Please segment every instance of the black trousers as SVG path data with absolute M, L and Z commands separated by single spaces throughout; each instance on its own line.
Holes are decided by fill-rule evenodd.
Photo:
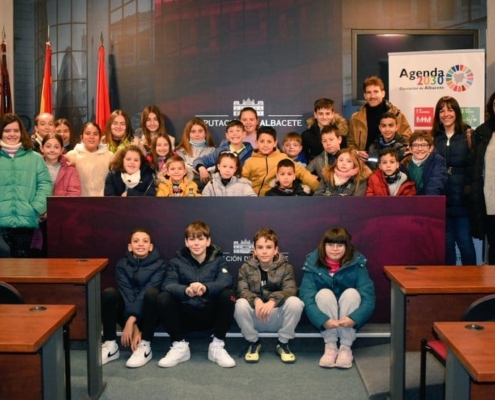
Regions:
M 113 340 L 117 339 L 116 329 L 117 323 L 123 328 L 126 322 L 124 312 L 125 308 L 124 299 L 117 289 L 112 287 L 106 289 L 102 292 L 101 299 L 103 334 L 102 341 Z M 158 321 L 157 302 L 159 291 L 157 288 L 151 288 L 146 291 L 144 296 L 143 317 L 137 320 L 137 324 L 142 334 L 142 340 L 151 341 Z
M 31 252 L 31 244 L 33 236 L 34 228 L 4 228 L 2 233 L 4 242 L 2 242 L 2 254 L 8 258 L 8 251 L 5 245 L 6 244 L 10 250 L 10 257 L 17 258 L 28 258 L 32 257 Z
M 219 339 L 224 340 L 226 335 L 232 324 L 235 306 L 235 297 L 232 289 L 224 289 L 221 293 L 200 309 L 195 308 L 188 304 L 183 303 L 167 291 L 161 293 L 158 297 L 158 308 L 160 316 L 166 331 L 170 336 L 171 342 L 179 341 L 183 340 L 186 332 L 192 332 L 203 331 L 213 329 L 214 336 Z
M 488 215 L 485 220 L 486 234 L 488 242 L 488 261 L 489 265 L 495 265 L 495 216 L 491 215 Z

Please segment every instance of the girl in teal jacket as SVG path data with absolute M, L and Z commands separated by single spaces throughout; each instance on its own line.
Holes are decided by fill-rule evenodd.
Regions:
M 46 165 L 41 155 L 32 150 L 33 144 L 27 133 L 23 124 L 19 117 L 13 114 L 5 114 L 0 121 L 0 220 L 1 241 L 0 246 L 5 248 L 5 243 L 8 245 L 11 257 L 28 257 L 34 229 L 38 227 L 38 217 L 46 211 L 47 205 L 47 197 L 52 194 L 52 182 Z M 6 257 L 10 256 L 2 252 Z
M 305 311 L 311 323 L 320 330 L 325 343 L 325 351 L 319 362 L 320 366 L 326 368 L 351 368 L 353 359 L 351 347 L 356 337 L 356 330 L 365 324 L 371 316 L 375 306 L 375 298 L 374 285 L 368 274 L 365 257 L 355 250 L 351 242 L 351 236 L 344 227 L 335 227 L 326 231 L 317 249 L 308 255 L 303 267 L 303 277 L 300 289 L 300 297 L 305 305 Z M 337 342 L 340 338 L 340 348 L 337 347 Z

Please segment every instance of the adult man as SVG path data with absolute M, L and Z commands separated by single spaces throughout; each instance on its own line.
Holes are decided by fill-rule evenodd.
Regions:
M 349 147 L 356 147 L 359 157 L 365 162 L 368 158 L 368 147 L 380 137 L 379 124 L 381 115 L 386 112 L 392 112 L 397 117 L 398 132 L 407 140 L 412 132 L 408 122 L 406 118 L 397 107 L 385 99 L 384 82 L 376 76 L 372 76 L 365 79 L 363 83 L 364 96 L 366 103 L 363 107 L 352 115 L 349 124 L 349 132 L 347 138 L 347 143 Z

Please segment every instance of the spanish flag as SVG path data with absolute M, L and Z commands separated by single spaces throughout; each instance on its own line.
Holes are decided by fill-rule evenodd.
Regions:
M 50 41 L 46 43 L 45 63 L 43 83 L 42 88 L 40 108 L 40 114 L 44 113 L 48 113 L 53 114 L 52 97 L 52 87 L 51 64 L 51 57 L 52 53 Z

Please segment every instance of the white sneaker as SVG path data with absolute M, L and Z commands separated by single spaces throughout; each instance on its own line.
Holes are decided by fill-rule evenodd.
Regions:
M 165 357 L 164 357 L 158 362 L 158 366 L 163 368 L 172 367 L 182 362 L 184 362 L 190 359 L 190 350 L 187 342 L 183 340 L 179 342 L 172 342 L 172 346 L 168 352 Z
M 144 341 L 142 341 L 138 344 L 136 349 L 126 363 L 126 367 L 131 368 L 138 368 L 143 366 L 147 364 L 152 358 L 152 353 L 151 348 L 149 342 L 144 343 Z
M 115 360 L 119 359 L 120 353 L 119 348 L 117 343 L 114 339 L 110 341 L 105 341 L 101 346 L 101 351 L 102 365 L 104 365 L 109 362 Z
M 235 361 L 228 353 L 225 349 L 223 344 L 219 344 L 211 342 L 208 349 L 208 359 L 213 362 L 214 362 L 220 366 L 226 368 L 230 368 L 236 365 Z

